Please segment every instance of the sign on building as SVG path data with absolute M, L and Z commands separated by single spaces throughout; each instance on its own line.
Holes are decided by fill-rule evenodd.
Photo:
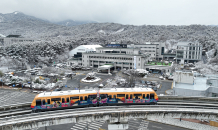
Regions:
M 104 47 L 109 48 L 127 48 L 127 44 L 108 44 Z

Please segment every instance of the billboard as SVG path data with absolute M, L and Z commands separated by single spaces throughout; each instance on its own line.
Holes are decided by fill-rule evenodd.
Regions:
M 105 47 L 108 48 L 127 48 L 127 44 L 106 44 Z

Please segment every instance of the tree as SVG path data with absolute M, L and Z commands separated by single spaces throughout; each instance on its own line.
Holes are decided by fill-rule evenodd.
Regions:
M 2 77 L 4 75 L 2 71 L 0 71 L 0 77 Z

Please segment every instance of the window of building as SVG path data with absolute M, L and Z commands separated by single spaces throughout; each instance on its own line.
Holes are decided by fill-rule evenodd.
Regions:
M 139 60 L 140 62 L 140 57 Z
M 140 66 L 140 63 L 138 63 L 138 66 Z

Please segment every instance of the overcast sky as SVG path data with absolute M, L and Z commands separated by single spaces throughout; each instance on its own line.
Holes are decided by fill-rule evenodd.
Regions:
M 60 21 L 68 19 L 77 20 L 86 20 L 102 22 L 111 22 L 124 24 L 143 25 L 182 25 L 199 24 L 214 25 L 218 25 L 218 0 L 0 0 L 0 13 L 11 13 L 15 11 L 19 11 L 24 13 L 30 15 L 40 18 L 52 21 Z

